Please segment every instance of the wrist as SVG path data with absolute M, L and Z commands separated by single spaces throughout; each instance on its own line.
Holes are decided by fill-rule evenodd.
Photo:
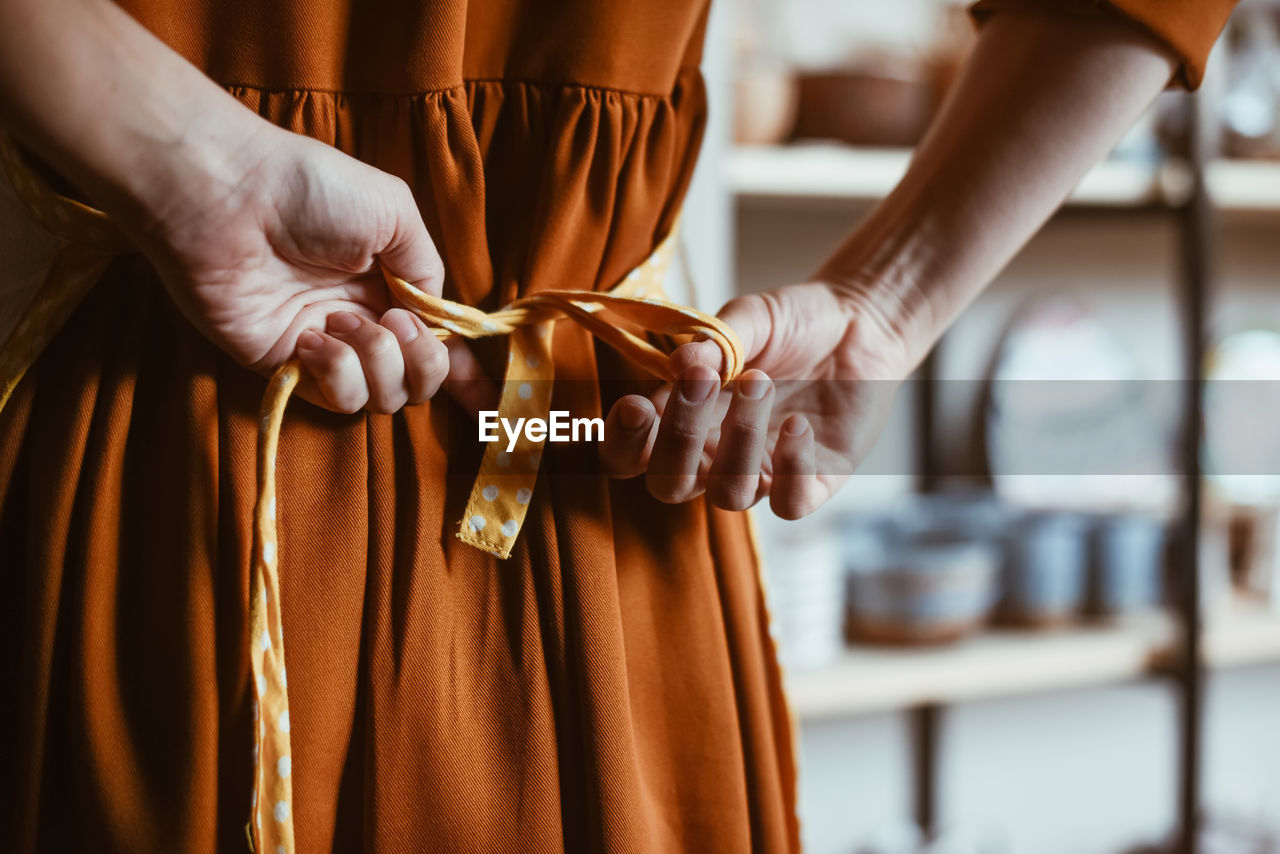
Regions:
M 0 36 L 0 115 L 8 131 L 78 189 L 89 203 L 108 212 L 130 236 L 151 231 L 166 215 L 235 173 L 238 154 L 259 125 L 267 125 L 113 3 L 103 0 L 84 0 L 78 3 L 15 3 L 13 26 Z M 74 25 L 67 23 L 72 10 Z
M 270 134 L 288 134 L 257 117 L 227 96 L 225 102 L 215 102 L 205 111 L 189 114 L 189 120 L 180 125 L 157 123 L 135 128 L 125 168 L 113 171 L 118 177 L 105 187 L 103 205 L 140 244 L 171 241 L 176 234 L 189 231 L 204 212 L 219 206 L 236 193 L 251 189 L 248 177 L 261 166 L 266 153 L 275 143 Z
M 858 364 L 870 366 L 884 379 L 905 379 L 921 362 L 940 336 L 933 309 L 926 296 L 912 281 L 881 272 L 841 267 L 828 262 L 816 275 L 832 292 L 846 315 L 849 332 L 844 343 Z

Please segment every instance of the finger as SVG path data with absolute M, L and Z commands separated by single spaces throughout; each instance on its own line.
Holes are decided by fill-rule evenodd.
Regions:
M 392 309 L 385 313 L 380 320 L 381 325 L 392 332 L 400 346 L 404 368 L 404 381 L 410 405 L 420 403 L 434 395 L 448 374 L 450 361 L 447 347 L 411 312 L 401 309 Z
M 355 349 L 328 334 L 307 330 L 298 337 L 297 352 L 304 368 L 313 379 L 326 405 L 337 411 L 350 414 L 359 411 L 368 401 L 369 394 L 365 376 Z
M 733 298 L 716 315 L 734 330 L 742 346 L 745 364 L 749 365 L 763 350 L 768 339 L 773 322 L 773 315 L 766 295 L 749 295 Z M 723 375 L 727 369 L 720 347 L 710 338 L 691 342 L 676 349 L 670 357 L 672 370 L 677 377 L 683 375 L 683 371 L 694 365 L 703 365 Z
M 646 468 L 654 441 L 658 419 L 657 412 L 651 400 L 639 395 L 629 395 L 617 400 L 605 420 L 604 439 L 598 448 L 603 470 L 612 477 L 629 478 L 641 474 Z
M 452 337 L 444 342 L 449 352 L 450 362 L 448 376 L 444 382 L 444 389 L 473 419 L 477 419 L 481 410 L 497 411 L 500 398 L 498 387 L 485 371 L 465 340 Z
M 695 365 L 688 369 L 681 377 L 669 399 L 659 425 L 648 467 L 646 483 L 651 495 L 666 503 L 678 503 L 695 497 L 700 492 L 699 471 L 708 432 L 714 416 L 719 376 L 705 366 Z
M 367 408 L 374 412 L 387 413 L 398 411 L 409 400 L 405 380 L 405 366 L 399 342 L 389 329 L 349 312 L 338 312 L 329 317 L 326 332 L 346 344 L 356 352 L 365 376 L 368 390 Z
M 762 371 L 749 370 L 735 384 L 733 396 L 722 426 L 714 460 L 707 481 L 708 497 L 714 505 L 730 510 L 744 510 L 753 505 L 759 498 L 761 464 L 766 450 L 769 420 L 774 398 L 772 382 Z
M 440 296 L 444 280 L 444 265 L 437 249 L 427 230 L 411 190 L 403 180 L 389 176 L 390 182 L 387 195 L 393 201 L 396 217 L 396 227 L 388 243 L 378 254 L 378 258 L 389 271 L 431 295 Z
M 798 519 L 813 511 L 821 502 L 821 487 L 816 474 L 814 434 L 811 426 L 803 416 L 794 413 L 782 424 L 773 455 L 773 477 L 770 489 L 770 507 L 776 515 L 784 519 Z

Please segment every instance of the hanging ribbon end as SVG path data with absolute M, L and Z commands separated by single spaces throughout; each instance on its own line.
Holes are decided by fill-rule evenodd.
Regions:
M 464 520 L 460 525 L 456 535 L 461 542 L 486 552 L 502 560 L 509 559 L 514 542 L 514 536 L 504 543 L 495 543 L 485 539 L 473 526 L 469 520 Z

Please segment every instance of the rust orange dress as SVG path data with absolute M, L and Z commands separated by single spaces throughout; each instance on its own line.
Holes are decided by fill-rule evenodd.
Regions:
M 339 416 L 295 400 L 285 418 L 278 468 L 281 591 L 290 695 L 294 824 L 298 851 L 789 851 L 797 846 L 791 734 L 744 518 L 696 502 L 672 508 L 647 498 L 641 482 L 611 482 L 593 472 L 592 449 L 548 450 L 515 554 L 502 562 L 453 537 L 481 455 L 473 424 L 446 397 L 392 416 Z M 239 368 L 180 318 L 142 257 L 116 261 L 31 369 L 0 418 L 1 679 L 11 697 L 0 712 L 4 797 L 0 833 L 8 850 L 244 851 L 252 774 L 253 729 L 246 627 L 257 411 L 265 380 Z M 324 141 L 409 181 L 447 266 L 446 297 L 489 309 L 541 288 L 607 289 L 647 255 L 674 222 L 694 163 L 706 105 L 698 70 L 706 2 L 631 3 L 416 0 L 358 3 L 291 0 L 127 1 L 124 8 L 264 118 Z M 556 342 L 559 377 L 625 376 L 624 368 L 601 369 L 586 333 L 560 325 Z M 596 383 L 557 383 L 576 416 L 600 407 Z
M 278 469 L 281 598 L 289 669 L 294 821 L 299 851 L 789 851 L 799 847 L 791 734 L 745 519 L 696 501 L 669 507 L 649 498 L 640 482 L 612 482 L 594 472 L 590 449 L 549 449 L 515 555 L 502 563 L 452 536 L 481 457 L 468 418 L 444 398 L 392 415 L 337 416 L 295 400 L 284 423 Z M 0 417 L 0 680 L 8 698 L 0 707 L 0 840 L 12 851 L 214 852 L 243 850 L 252 779 L 253 730 L 247 623 L 257 409 L 265 380 L 239 368 L 192 329 L 170 303 L 144 258 L 116 260 L 22 381 Z M 648 254 L 675 219 L 694 163 L 706 107 L 698 66 L 707 0 L 367 0 L 124 0 L 124 8 L 266 119 L 324 141 L 409 181 L 447 266 L 446 297 L 489 309 L 543 288 L 605 289 Z M 586 380 L 556 389 L 576 415 L 609 403 L 595 379 L 631 376 L 576 328 L 563 326 L 555 339 L 559 374 Z M 1195 63 L 1204 26 L 1194 1 L 1169 3 L 1166 37 Z

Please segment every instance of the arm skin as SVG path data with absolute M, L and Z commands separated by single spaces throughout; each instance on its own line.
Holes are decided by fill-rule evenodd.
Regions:
M 917 365 L 963 308 L 987 285 L 1052 214 L 1094 162 L 1102 158 L 1169 82 L 1177 62 L 1159 42 L 1131 23 L 1105 13 L 1086 17 L 1041 11 L 997 14 L 985 25 L 960 80 L 917 151 L 906 176 L 807 283 L 730 301 L 720 313 L 744 341 L 749 369 L 731 392 L 716 392 L 719 352 L 709 343 L 689 344 L 674 353 L 679 381 L 650 399 L 632 395 L 617 401 L 607 420 L 602 460 L 615 476 L 646 475 L 649 491 L 662 501 L 681 502 L 706 492 L 713 505 L 742 510 L 767 496 L 775 513 L 787 519 L 806 516 L 836 492 L 868 452 L 884 424 L 895 388 Z
M 409 312 L 391 306 L 377 263 L 439 295 L 444 269 L 407 186 L 399 179 L 257 117 L 109 0 L 0 0 L 0 126 L 62 173 L 115 220 L 157 268 L 171 296 L 194 326 L 243 365 L 267 374 L 297 352 L 307 372 L 299 392 L 313 402 L 340 411 L 391 411 L 433 395 L 449 369 L 446 348 Z

